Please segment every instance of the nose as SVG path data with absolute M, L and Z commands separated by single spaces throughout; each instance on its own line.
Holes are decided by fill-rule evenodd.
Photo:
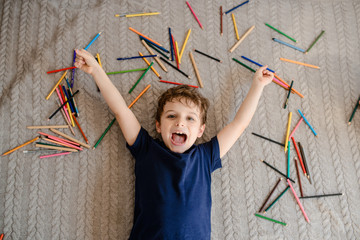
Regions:
M 179 120 L 178 122 L 177 120 L 176 126 L 184 126 L 184 121 L 183 120 Z

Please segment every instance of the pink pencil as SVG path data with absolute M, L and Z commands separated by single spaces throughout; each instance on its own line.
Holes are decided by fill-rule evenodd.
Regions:
M 48 137 L 54 140 L 61 142 L 65 142 L 71 145 L 79 146 L 79 144 L 68 140 L 66 139 L 59 138 L 55 136 L 41 132 L 37 132 L 40 134 Z
M 40 159 L 45 158 L 57 156 L 66 155 L 72 153 L 70 152 L 63 152 L 61 153 L 52 154 L 48 155 L 44 155 L 39 157 Z
M 188 1 L 186 1 L 186 3 L 188 6 L 190 10 L 194 16 L 201 28 L 203 29 L 203 27 L 198 18 L 194 12 Z
M 301 203 L 299 199 L 296 194 L 295 190 L 293 188 L 289 179 L 287 179 L 287 181 L 293 193 L 294 197 L 295 197 L 298 204 L 305 218 L 308 223 L 310 222 L 307 216 Z
M 58 95 L 61 105 L 63 104 L 63 100 L 61 96 L 58 88 L 56 88 L 56 91 Z M 63 109 L 69 122 L 71 122 L 68 112 L 65 106 L 64 105 Z
M 298 127 L 303 120 L 303 118 L 301 118 L 291 133 L 289 137 L 289 141 L 290 139 L 295 132 Z
M 282 86 L 283 86 L 283 87 L 288 89 L 288 86 L 287 86 L 277 79 L 276 78 L 272 78 L 274 79 L 271 81 L 273 81 Z

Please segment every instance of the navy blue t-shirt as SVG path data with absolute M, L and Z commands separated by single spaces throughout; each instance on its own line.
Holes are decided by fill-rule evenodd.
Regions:
M 209 240 L 211 231 L 211 173 L 216 169 L 221 167 L 221 163 L 218 140 L 216 136 L 208 142 L 198 145 L 194 145 L 184 153 L 174 153 L 167 148 L 164 143 L 151 137 L 145 129 L 141 128 L 136 140 L 132 146 L 127 145 L 132 154 L 135 158 L 135 174 L 136 178 L 135 187 L 135 200 L 134 221 L 132 230 L 129 239 L 134 240 L 155 240 L 164 239 L 169 240 L 186 239 Z

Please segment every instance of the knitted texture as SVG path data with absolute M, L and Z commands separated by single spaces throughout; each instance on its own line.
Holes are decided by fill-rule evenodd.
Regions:
M 32 125 L 66 125 L 60 112 L 48 123 L 47 118 L 58 107 L 56 92 L 46 101 L 46 96 L 63 73 L 46 74 L 47 71 L 73 66 L 73 49 L 85 47 L 101 31 L 100 37 L 87 49 L 94 55 L 99 54 L 103 68 L 107 72 L 148 67 L 142 59 L 116 61 L 118 57 L 137 56 L 139 51 L 145 55 L 150 54 L 129 26 L 161 43 L 166 49 L 170 49 L 168 30 L 169 26 L 181 52 L 187 32 L 192 29 L 181 59 L 180 69 L 192 77 L 187 78 L 166 64 L 167 73 L 154 60 L 154 67 L 164 80 L 194 85 L 199 85 L 188 53 L 192 50 L 204 87 L 198 90 L 211 101 L 205 133 L 196 143 L 208 141 L 233 119 L 251 86 L 253 73 L 231 59 L 235 58 L 255 69 L 259 67 L 241 58 L 244 56 L 269 67 L 288 83 L 294 81 L 293 88 L 305 96 L 291 94 L 287 108 L 283 108 L 288 91 L 273 82 L 265 87 L 256 112 L 249 126 L 222 160 L 223 167 L 212 174 L 212 239 L 358 239 L 360 235 L 360 118 L 357 111 L 350 126 L 349 120 L 360 94 L 360 3 L 356 0 L 303 1 L 297 0 L 254 0 L 223 16 L 223 35 L 220 35 L 220 5 L 226 11 L 241 3 L 234 1 L 207 0 L 189 1 L 204 29 L 200 27 L 184 1 L 156 0 L 117 1 L 113 0 L 20 1 L 0 0 L 0 125 L 0 152 L 3 153 L 37 136 L 38 131 L 25 128 Z M 84 149 L 78 153 L 45 159 L 38 158 L 49 153 L 23 153 L 23 150 L 35 149 L 35 142 L 5 156 L 0 156 L 0 234 L 5 233 L 5 239 L 128 239 L 132 227 L 135 195 L 134 160 L 127 148 L 119 126 L 115 122 L 96 149 Z M 265 160 L 283 173 L 287 173 L 287 154 L 281 146 L 254 136 L 253 132 L 284 143 L 289 112 L 292 111 L 291 131 L 300 119 L 299 108 L 317 132 L 318 138 L 303 121 L 293 136 L 303 146 L 310 173 L 312 185 L 299 168 L 304 196 L 342 192 L 342 196 L 300 200 L 310 220 L 306 222 L 302 212 L 290 190 L 266 212 L 266 216 L 287 223 L 283 226 L 254 216 L 280 176 L 259 160 Z M 79 111 L 78 120 L 92 148 L 114 117 L 90 75 L 75 69 L 73 91 L 81 90 L 75 98 Z M 109 76 L 129 105 L 149 83 L 150 88 L 131 109 L 141 124 L 153 137 L 160 137 L 155 128 L 154 115 L 159 95 L 173 85 L 158 82 L 159 78 L 150 70 L 139 83 L 132 93 L 127 93 L 143 72 L 133 72 Z M 299 197 L 300 191 L 294 160 L 297 155 L 292 141 L 290 147 L 290 177 L 297 182 L 292 185 Z M 323 29 L 324 34 L 306 55 L 272 40 L 277 38 L 306 50 Z M 253 24 L 255 28 L 231 54 L 228 50 L 237 42 L 231 12 L 235 17 L 240 38 Z M 113 16 L 120 13 L 160 12 L 159 15 L 128 18 Z M 316 69 L 281 61 L 280 57 L 320 66 Z M 287 184 L 283 179 L 268 204 L 286 188 Z M 266 26 L 265 22 L 296 39 L 296 43 Z M 220 59 L 222 64 L 195 52 L 194 48 Z M 79 129 L 75 127 L 75 138 L 84 141 Z M 69 135 L 73 134 L 68 130 L 60 130 Z M 71 69 L 66 76 L 71 80 Z

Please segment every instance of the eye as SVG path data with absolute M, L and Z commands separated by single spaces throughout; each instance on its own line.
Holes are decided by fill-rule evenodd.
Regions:
M 170 118 L 175 118 L 175 115 L 171 114 L 166 117 L 169 118 L 172 119 Z
M 190 121 L 194 121 L 196 120 L 192 117 L 191 117 L 186 118 Z

